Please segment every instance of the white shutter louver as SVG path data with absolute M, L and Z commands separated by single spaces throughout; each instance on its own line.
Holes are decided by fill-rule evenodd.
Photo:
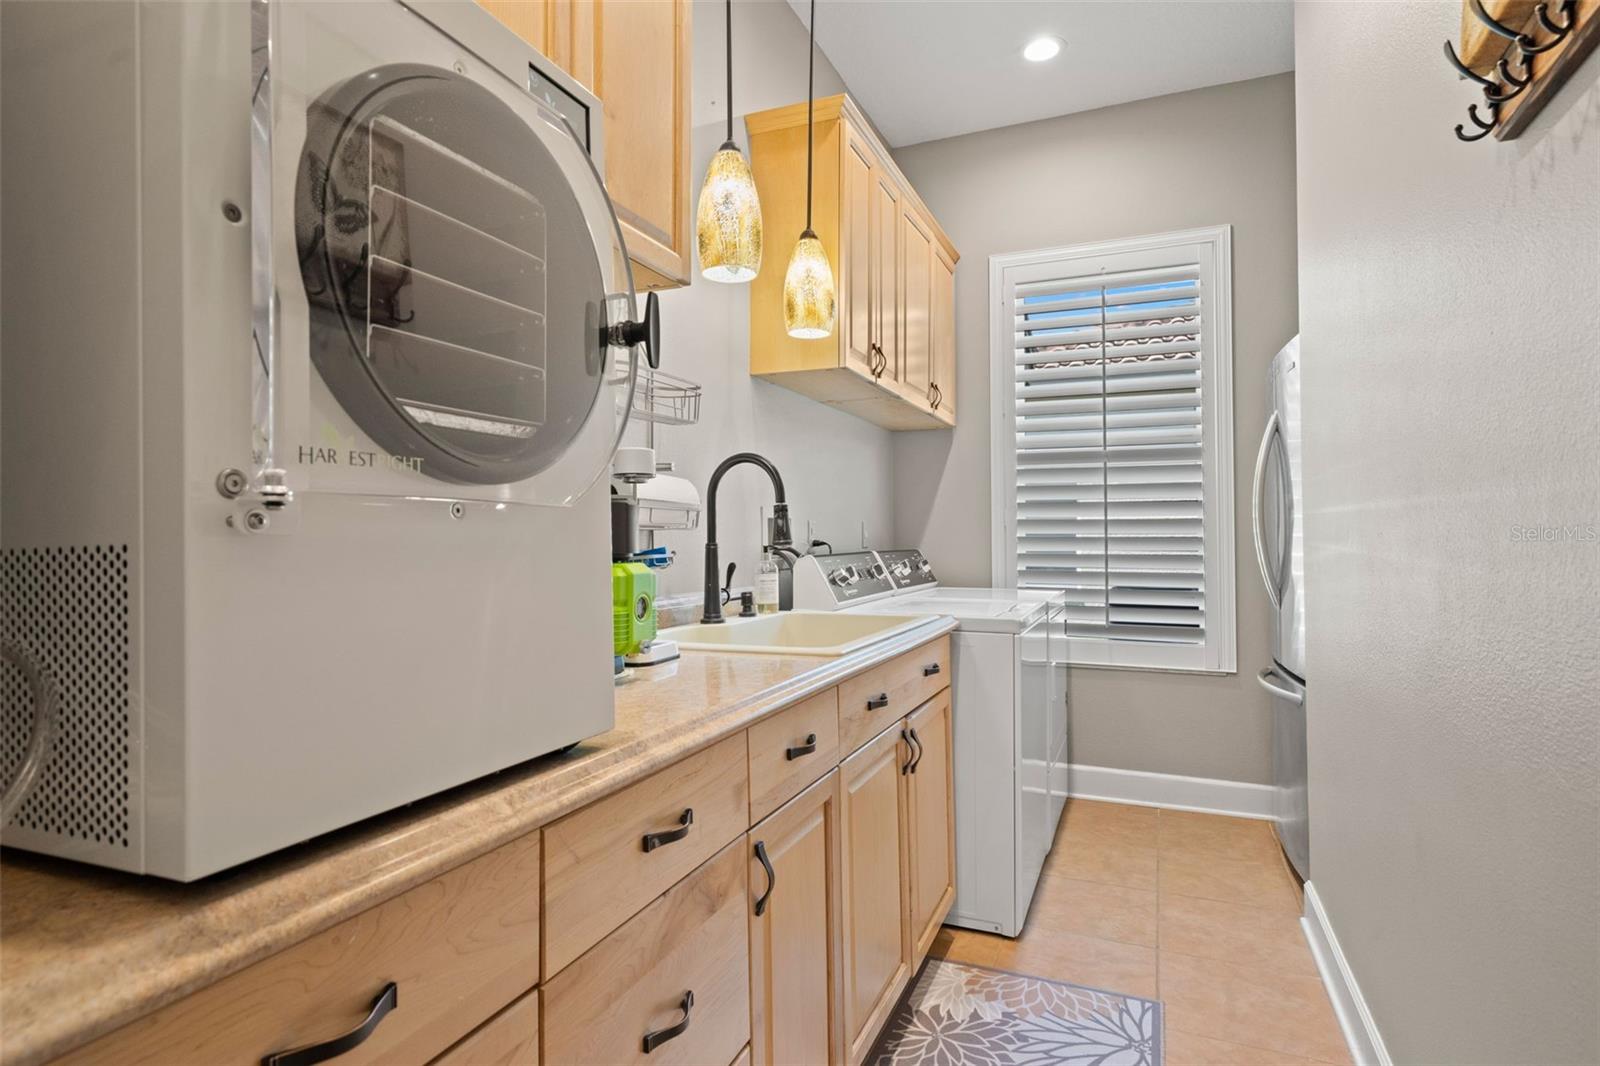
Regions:
M 996 359 L 1008 361 L 1011 430 L 1009 559 L 1015 586 L 1063 590 L 1067 602 L 1066 633 L 1090 663 L 1214 670 L 1206 645 L 1214 621 L 1232 630 L 1231 563 L 1227 594 L 1220 605 L 1210 602 L 1207 577 L 1218 573 L 1216 553 L 1232 551 L 1230 522 L 1228 544 L 1208 543 L 1208 469 L 1208 391 L 1215 389 L 1216 298 L 1211 267 L 1191 239 L 1161 254 L 1065 256 L 1006 273 L 1001 288 Z M 1108 644 L 1143 646 L 1132 655 L 1103 651 Z

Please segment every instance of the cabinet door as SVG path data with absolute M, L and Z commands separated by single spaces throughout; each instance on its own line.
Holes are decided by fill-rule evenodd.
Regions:
M 689 142 L 690 106 L 690 3 L 686 0 L 654 0 L 648 4 L 626 0 L 565 0 L 574 9 L 573 24 L 582 25 L 585 7 L 593 7 L 592 89 L 604 105 L 605 182 L 622 224 L 630 258 L 647 270 L 635 277 L 641 289 L 687 284 L 691 257 Z M 568 70 L 582 81 L 581 60 Z
M 956 384 L 956 344 L 954 314 L 954 267 L 945 256 L 942 249 L 936 247 L 933 268 L 931 310 L 931 336 L 933 383 L 935 387 L 934 410 L 953 423 L 955 416 Z
M 847 1061 L 861 1062 L 909 978 L 911 957 L 910 929 L 907 912 L 907 793 L 901 784 L 902 769 L 908 761 L 908 749 L 902 740 L 900 723 L 894 724 L 840 765 L 844 1012 Z
M 840 284 L 841 305 L 839 318 L 846 364 L 865 375 L 870 375 L 875 358 L 871 348 L 878 338 L 873 316 L 875 280 L 873 213 L 876 185 L 872 149 L 852 130 L 847 131 L 842 154 L 843 170 L 841 177 Z
M 548 20 L 551 6 L 548 0 L 478 0 L 479 4 L 512 30 L 524 41 L 537 51 L 549 56 L 548 37 Z
M 841 935 L 839 804 L 839 772 L 835 769 L 750 830 L 751 1057 L 754 1065 L 841 1063 L 843 1026 L 839 964 Z
M 912 205 L 907 204 L 902 208 L 900 233 L 901 249 L 901 284 L 900 299 L 902 358 L 899 379 L 907 396 L 920 405 L 930 406 L 933 362 L 931 344 L 931 311 L 934 251 L 934 242 L 929 228 Z
M 900 193 L 891 174 L 875 163 L 872 241 L 872 330 L 874 343 L 878 346 L 880 371 L 877 376 L 886 383 L 892 383 L 900 373 L 901 339 L 899 329 L 899 239 Z
M 914 741 L 911 772 L 905 775 L 909 812 L 910 923 L 914 946 L 913 965 L 926 955 L 954 898 L 954 821 L 951 698 L 947 689 L 907 717 L 905 726 Z

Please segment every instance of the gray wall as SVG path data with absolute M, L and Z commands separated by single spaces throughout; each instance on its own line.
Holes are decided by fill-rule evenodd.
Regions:
M 662 293 L 663 368 L 704 385 L 702 423 L 690 428 L 657 427 L 658 458 L 678 462 L 677 473 L 694 481 L 704 493 L 711 471 L 733 451 L 753 450 L 770 457 L 783 475 L 799 537 L 811 520 L 820 535 L 842 549 L 858 545 L 863 519 L 874 543 L 885 544 L 891 539 L 893 451 L 890 433 L 748 374 L 749 286 L 711 283 L 700 278 L 697 265 L 689 288 Z M 740 115 L 805 99 L 807 36 L 803 25 L 783 0 L 743 0 L 734 4 L 735 108 Z M 693 175 L 695 198 L 709 160 L 726 136 L 724 13 L 722 2 L 697 2 L 693 9 Z M 719 494 L 719 538 L 722 562 L 737 561 L 736 587 L 753 582 L 760 546 L 760 508 L 771 503 L 770 483 L 759 471 L 749 468 L 729 473 Z M 661 573 L 663 596 L 700 592 L 705 528 L 694 533 L 661 533 L 659 542 L 678 551 L 678 564 Z M 766 232 L 763 271 L 784 271 L 797 234 Z M 819 51 L 815 78 L 819 97 L 844 90 L 843 80 Z M 748 140 L 741 119 L 735 123 L 735 140 L 747 151 Z M 630 440 L 642 442 L 642 429 L 630 429 Z
M 1073 763 L 1252 782 L 1270 778 L 1269 703 L 1252 676 L 1270 661 L 1269 617 L 1249 537 L 1249 489 L 1257 440 L 1266 417 L 1265 367 L 1296 327 L 1293 75 L 1278 75 L 917 145 L 897 151 L 895 156 L 963 255 L 957 271 L 958 424 L 953 433 L 900 434 L 895 441 L 895 528 L 902 541 L 924 545 L 946 583 L 991 584 L 988 257 L 995 254 L 1225 223 L 1233 224 L 1235 361 L 1234 378 L 1238 675 L 1208 676 L 1086 669 L 1073 670 Z
M 1299 196 L 1306 464 L 1312 882 L 1396 1063 L 1591 1063 L 1600 1058 L 1600 853 L 1600 538 L 1600 56 L 1594 56 L 1520 139 L 1459 144 L 1451 131 L 1476 94 L 1442 67 L 1437 44 L 1459 32 L 1459 4 L 1314 2 L 1297 5 Z M 1578 540 L 1524 539 L 1519 527 L 1571 525 Z

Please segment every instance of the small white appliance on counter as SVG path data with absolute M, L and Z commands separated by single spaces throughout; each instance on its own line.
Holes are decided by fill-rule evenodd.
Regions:
M 849 611 L 853 613 L 950 615 L 959 623 L 951 638 L 956 826 L 956 892 L 946 923 L 1015 937 L 1021 933 L 1067 798 L 1068 734 L 1063 594 L 1053 591 L 940 587 L 930 563 L 918 549 L 805 556 L 795 566 L 795 606 L 800 609 Z
M 1258 453 L 1254 479 L 1253 526 L 1257 559 L 1274 616 L 1272 665 L 1258 673 L 1258 682 L 1273 696 L 1273 725 L 1272 736 L 1275 828 L 1283 850 L 1302 879 L 1310 879 L 1307 779 L 1307 698 L 1305 652 L 1305 593 L 1302 537 L 1304 516 L 1301 475 L 1300 346 L 1297 335 L 1272 359 L 1266 380 L 1273 405 Z
M 607 490 L 601 483 L 628 414 L 640 347 L 646 347 L 618 226 L 599 176 L 600 104 L 473 3 L 259 1 L 207 4 L 6 5 L 4 220 L 8 260 L 4 342 L 0 628 L 60 690 L 60 729 L 38 781 L 2 835 L 9 846 L 188 881 L 585 739 L 613 725 Z M 9 776 L 29 736 L 33 692 L 7 667 L 1 775 Z

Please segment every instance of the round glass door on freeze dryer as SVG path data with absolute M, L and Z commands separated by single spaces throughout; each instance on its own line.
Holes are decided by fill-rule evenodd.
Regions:
M 257 245 L 257 266 L 275 277 L 276 319 L 263 331 L 258 287 L 257 346 L 270 405 L 257 402 L 257 464 L 285 469 L 293 488 L 312 491 L 518 503 L 569 504 L 604 472 L 628 413 L 638 349 L 614 342 L 614 327 L 637 318 L 629 268 L 612 208 L 587 150 L 564 117 L 412 11 L 397 4 L 315 5 L 279 1 L 261 5 L 256 31 L 275 60 L 257 81 L 257 212 L 270 211 L 270 239 Z

